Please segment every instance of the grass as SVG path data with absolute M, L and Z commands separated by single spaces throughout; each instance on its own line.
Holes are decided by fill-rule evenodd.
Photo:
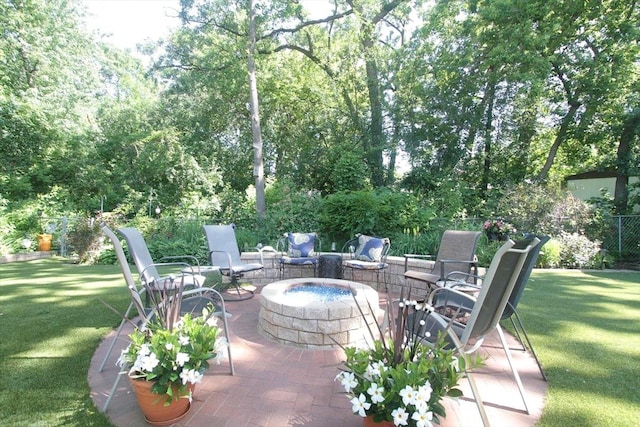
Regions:
M 100 341 L 118 321 L 118 316 L 101 303 L 100 298 L 124 312 L 128 303 L 121 272 L 117 266 L 83 266 L 63 264 L 60 260 L 49 259 L 0 265 L 0 416 L 2 426 L 111 426 L 109 420 L 97 410 L 90 397 L 87 376 L 90 360 Z
M 43 260 L 0 265 L 0 416 L 2 426 L 110 426 L 109 420 L 97 410 L 90 398 L 87 377 L 90 360 L 102 337 L 119 322 L 119 317 L 101 303 L 100 298 L 123 312 L 128 302 L 120 271 L 117 266 L 81 266 L 64 264 L 58 259 Z M 547 401 L 539 426 L 639 426 L 640 413 L 640 273 L 560 271 L 534 271 L 518 308 L 550 381 Z
M 582 272 L 573 270 L 557 271 L 541 270 L 534 272 L 518 308 L 547 374 L 549 382 L 549 390 L 543 414 L 538 426 L 639 426 L 640 415 L 640 272 Z

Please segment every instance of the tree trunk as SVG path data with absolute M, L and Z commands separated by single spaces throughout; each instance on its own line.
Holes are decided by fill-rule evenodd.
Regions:
M 484 135 L 484 161 L 481 182 L 480 194 L 482 200 L 486 200 L 490 176 L 491 160 L 493 120 L 493 110 L 494 106 L 496 85 L 495 83 L 495 79 L 492 75 L 487 85 L 487 105 L 485 118 Z
M 640 110 L 635 110 L 625 121 L 624 126 L 620 135 L 616 161 L 616 178 L 614 196 L 614 204 L 616 213 L 621 215 L 627 213 L 628 205 L 628 194 L 629 166 L 634 138 L 639 133 L 640 119 Z
M 368 34 L 364 43 L 365 49 L 365 55 L 366 79 L 368 90 L 371 113 L 371 119 L 369 132 L 370 138 L 369 146 L 366 153 L 371 173 L 371 180 L 374 187 L 380 187 L 384 185 L 383 157 L 384 137 L 382 127 L 382 109 L 378 79 L 378 67 L 373 52 L 373 41 Z
M 563 118 L 562 123 L 554 141 L 550 149 L 545 163 L 537 177 L 537 181 L 542 182 L 546 181 L 549 172 L 554 162 L 558 150 L 560 146 L 566 139 L 569 126 L 573 121 L 580 105 L 579 103 L 575 102 L 570 104 L 570 108 Z
M 250 0 L 250 25 L 249 34 L 250 38 L 248 58 L 248 66 L 250 97 L 251 123 L 253 142 L 254 157 L 253 174 L 255 179 L 256 195 L 256 213 L 258 217 L 263 218 L 266 216 L 264 173 L 263 156 L 263 146 L 261 132 L 256 71 L 255 63 L 256 41 L 255 6 L 255 0 Z

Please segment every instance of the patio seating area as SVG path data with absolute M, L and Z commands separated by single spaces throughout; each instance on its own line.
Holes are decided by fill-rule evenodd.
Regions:
M 236 374 L 231 376 L 226 364 L 211 366 L 201 383 L 197 385 L 191 410 L 177 425 L 231 427 L 253 426 L 274 427 L 302 426 L 311 427 L 360 427 L 364 421 L 354 414 L 340 384 L 334 381 L 340 363 L 344 356 L 342 350 L 312 350 L 283 345 L 262 336 L 258 331 L 259 295 L 261 288 L 257 287 L 256 298 L 228 304 L 230 337 Z M 523 381 L 530 413 L 526 414 L 510 372 L 505 355 L 496 335 L 487 339 L 477 353 L 486 358 L 484 366 L 476 370 L 475 378 L 484 399 L 489 420 L 493 426 L 531 426 L 540 418 L 544 404 L 547 387 L 534 360 L 512 336 L 507 337 L 515 363 Z M 97 407 L 102 408 L 119 369 L 115 364 L 121 349 L 127 345 L 126 333 L 121 334 L 103 372 L 98 372 L 99 365 L 115 335 L 112 331 L 100 345 L 93 357 L 88 375 L 91 395 Z M 127 381 L 121 381 L 106 414 L 116 426 L 147 426 Z M 442 421 L 441 426 L 481 426 L 481 420 L 466 379 L 460 384 L 465 396 L 458 400 L 445 399 L 447 418 Z M 380 293 L 380 303 L 384 305 L 386 294 Z

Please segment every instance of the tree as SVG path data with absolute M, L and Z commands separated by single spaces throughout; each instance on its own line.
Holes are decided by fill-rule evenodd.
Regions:
M 259 109 L 258 92 L 256 77 L 255 57 L 256 51 L 256 21 L 255 0 L 249 0 L 249 49 L 247 57 L 248 61 L 248 66 L 251 118 L 251 125 L 253 140 L 254 161 L 253 166 L 255 180 L 256 194 L 256 212 L 259 217 L 264 218 L 266 214 L 265 196 L 264 165 L 262 152 L 263 148 Z

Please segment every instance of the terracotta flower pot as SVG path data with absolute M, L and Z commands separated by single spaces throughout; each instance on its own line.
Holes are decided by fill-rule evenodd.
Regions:
M 184 417 L 188 412 L 190 408 L 190 404 L 188 396 L 173 400 L 169 406 L 163 406 L 169 396 L 152 393 L 151 389 L 154 383 L 150 381 L 129 378 L 132 386 L 137 398 L 139 406 L 144 414 L 145 419 L 149 424 L 159 426 L 164 426 L 173 424 Z M 194 385 L 190 384 L 188 387 L 193 393 Z M 177 396 L 177 387 L 175 392 Z
M 51 250 L 52 242 L 52 235 L 50 234 L 39 234 L 38 237 L 38 251 L 49 251 Z
M 374 419 L 372 415 L 369 415 L 364 418 L 363 419 L 363 423 L 364 427 L 395 427 L 393 422 L 391 421 L 385 421 L 387 420 L 376 422 Z

